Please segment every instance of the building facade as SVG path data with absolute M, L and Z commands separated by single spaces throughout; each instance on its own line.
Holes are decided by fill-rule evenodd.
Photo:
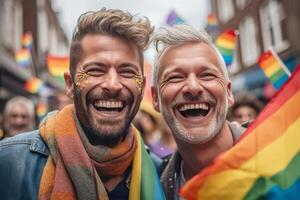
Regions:
M 272 87 L 260 68 L 257 63 L 259 56 L 270 48 L 274 50 L 289 69 L 292 72 L 300 62 L 300 42 L 299 38 L 300 34 L 300 1 L 296 0 L 211 0 L 211 5 L 212 11 L 218 20 L 221 32 L 231 28 L 237 29 L 239 33 L 235 56 L 235 60 L 229 70 L 233 84 L 233 88 L 234 92 L 243 91 L 251 91 L 259 97 L 268 100 L 276 92 Z
M 24 85 L 26 81 L 33 77 L 37 77 L 43 80 L 49 87 L 56 88 L 61 88 L 62 86 L 53 81 L 47 70 L 45 57 L 48 52 L 55 55 L 68 55 L 69 42 L 65 34 L 58 21 L 56 12 L 52 7 L 51 0 L 1 0 L 0 3 L 0 83 L 0 110 L 1 112 L 6 101 L 13 96 L 18 95 L 28 96 L 34 100 L 38 96 L 24 90 Z M 32 63 L 30 67 L 20 67 L 15 60 L 15 53 L 22 48 L 22 35 L 27 32 L 32 33 L 33 39 L 31 53 Z

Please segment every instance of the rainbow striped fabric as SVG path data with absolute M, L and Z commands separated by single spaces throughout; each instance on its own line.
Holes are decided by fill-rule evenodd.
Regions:
M 51 74 L 56 77 L 63 77 L 64 72 L 68 71 L 69 69 L 69 57 L 67 56 L 62 57 L 51 55 L 49 54 L 47 57 L 47 61 L 48 69 Z
M 232 29 L 229 30 L 220 34 L 216 40 L 215 44 L 216 44 L 222 55 L 227 66 L 229 67 L 232 63 L 234 55 L 234 51 L 236 46 L 237 36 L 237 31 Z
M 43 117 L 47 114 L 47 105 L 45 101 L 40 101 L 37 105 L 36 111 L 38 119 L 40 120 L 38 121 L 41 121 Z
M 185 22 L 176 12 L 175 10 L 171 10 L 167 18 L 166 22 L 169 26 L 173 26 L 177 24 L 181 24 Z
M 26 32 L 22 37 L 22 44 L 24 47 L 29 48 L 31 49 L 33 45 L 33 41 L 32 34 L 31 32 Z
M 270 81 L 276 90 L 277 90 L 288 80 L 289 76 L 288 72 L 287 72 L 285 67 L 282 63 L 277 57 L 271 50 L 264 52 L 260 57 L 258 61 L 259 66 L 260 66 L 267 78 L 269 78 Z
M 181 192 L 182 196 L 189 200 L 202 199 L 216 199 L 229 200 L 252 199 L 268 199 L 272 200 L 287 199 L 299 199 L 300 183 L 300 113 L 299 105 L 300 99 L 300 68 L 297 68 L 291 77 L 275 96 L 251 125 L 237 144 L 231 149 L 216 159 L 213 165 L 205 169 L 199 174 L 194 177 L 182 188 Z
M 146 200 L 163 200 L 165 199 L 162 187 L 154 165 L 145 148 L 144 149 L 144 144 L 138 131 L 135 128 L 134 132 L 137 137 L 137 149 L 134 156 L 133 166 L 133 171 L 138 173 L 132 173 L 129 195 L 129 199 Z
M 24 67 L 28 66 L 29 64 L 30 66 L 31 60 L 31 54 L 29 49 L 28 48 L 24 48 L 20 50 L 15 54 L 16 63 L 17 62 L 19 66 Z
M 218 26 L 217 17 L 216 19 L 215 15 L 211 14 L 209 14 L 207 18 L 208 27 L 209 26 Z
M 30 78 L 32 79 L 27 80 L 24 87 L 26 91 L 27 91 L 34 94 L 39 93 L 43 87 L 44 84 L 43 81 L 38 78 L 34 77 Z

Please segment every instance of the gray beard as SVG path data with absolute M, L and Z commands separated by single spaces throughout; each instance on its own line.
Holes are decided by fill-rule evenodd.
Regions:
M 211 124 L 209 126 L 206 134 L 200 134 L 196 136 L 191 134 L 183 128 L 178 120 L 168 112 L 162 104 L 160 104 L 160 108 L 162 109 L 162 114 L 165 120 L 172 132 L 175 138 L 176 138 L 181 141 L 183 141 L 190 144 L 202 144 L 206 143 L 215 137 L 221 130 L 223 126 L 226 121 L 226 117 L 228 109 L 227 95 L 226 95 L 224 100 L 224 104 L 221 108 L 219 114 L 217 113 L 212 120 Z M 218 110 L 214 111 L 218 113 Z

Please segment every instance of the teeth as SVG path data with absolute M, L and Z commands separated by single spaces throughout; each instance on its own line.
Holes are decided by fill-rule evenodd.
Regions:
M 192 109 L 199 109 L 208 110 L 209 108 L 209 106 L 207 104 L 203 103 L 199 103 L 195 104 L 184 104 L 179 107 L 179 111 L 184 111 Z
M 119 101 L 109 101 L 99 100 L 95 102 L 94 105 L 95 107 L 110 108 L 122 108 L 123 106 L 123 102 Z

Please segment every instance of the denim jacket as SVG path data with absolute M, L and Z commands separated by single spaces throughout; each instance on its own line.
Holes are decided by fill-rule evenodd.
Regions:
M 37 199 L 41 176 L 49 153 L 48 148 L 40 137 L 37 131 L 33 131 L 26 133 L 20 134 L 14 137 L 4 139 L 0 141 L 0 178 L 1 182 L 0 187 L 0 199 L 7 200 L 12 200 Z
M 34 200 L 38 198 L 39 189 L 41 176 L 49 154 L 48 148 L 39 135 L 38 130 L 20 134 L 14 137 L 4 139 L 0 141 L 0 182 L 1 180 L 0 189 L 0 200 Z M 128 187 L 128 181 L 124 180 L 123 183 L 126 187 L 118 185 L 115 192 L 108 196 L 114 196 L 116 192 L 118 193 L 122 192 L 124 196 L 128 195 L 129 188 Z M 162 160 L 150 152 L 150 156 L 157 169 L 162 165 Z

